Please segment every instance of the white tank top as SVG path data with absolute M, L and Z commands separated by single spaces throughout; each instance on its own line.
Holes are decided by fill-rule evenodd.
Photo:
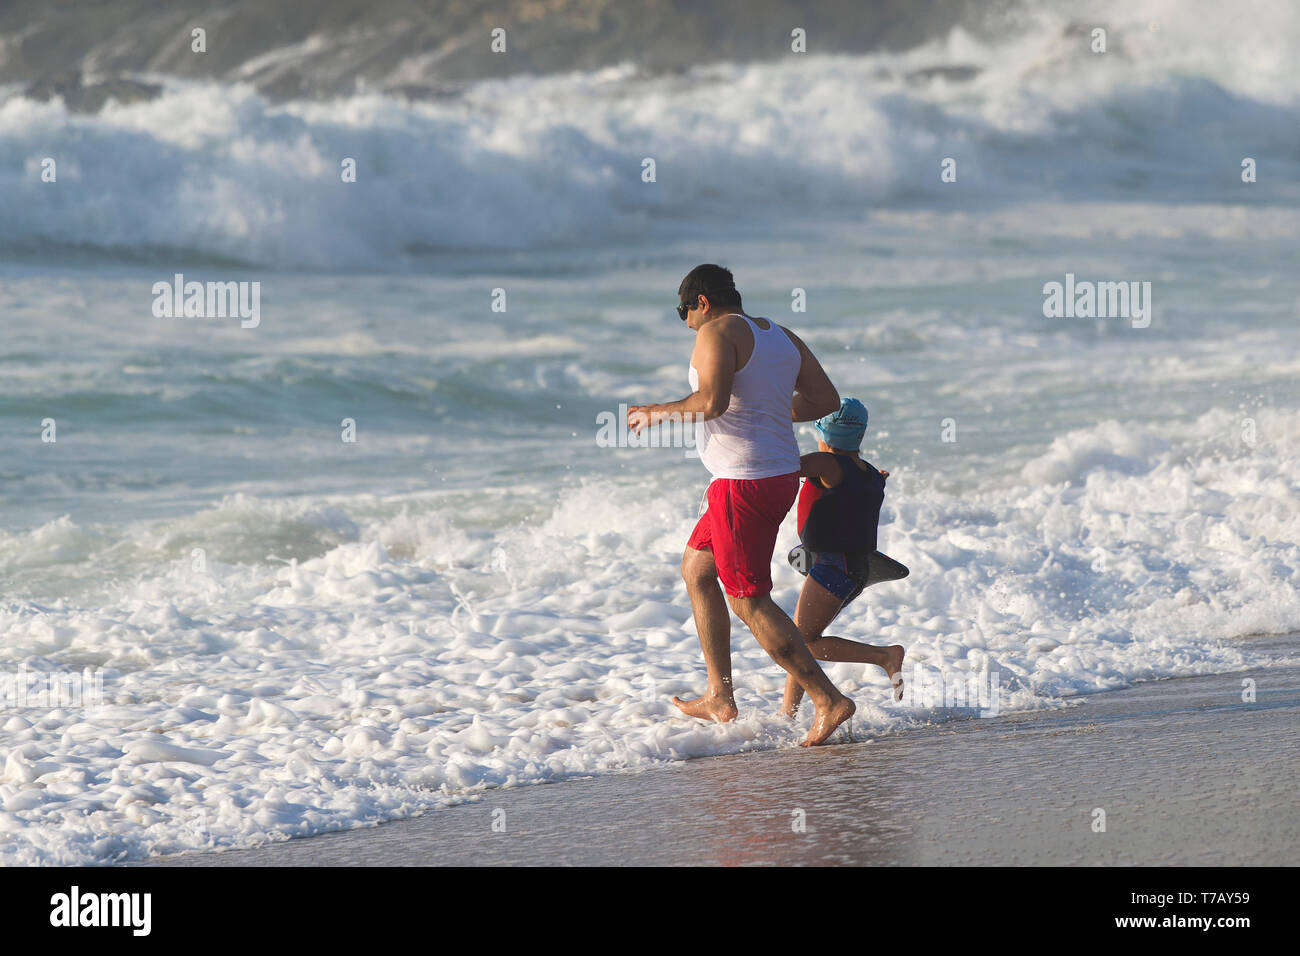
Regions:
M 696 446 L 702 462 L 714 478 L 754 480 L 799 471 L 800 457 L 791 419 L 793 395 L 801 361 L 799 351 L 783 330 L 768 318 L 769 329 L 763 330 L 747 317 L 742 316 L 750 326 L 754 341 L 752 354 L 743 368 L 734 375 L 729 406 L 719 418 L 696 422 Z M 699 389 L 698 372 L 692 364 L 687 372 L 692 391 Z

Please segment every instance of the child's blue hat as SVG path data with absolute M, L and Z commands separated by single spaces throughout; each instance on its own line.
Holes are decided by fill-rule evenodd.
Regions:
M 834 448 L 849 451 L 858 449 L 865 434 L 868 421 L 868 413 L 866 407 L 857 398 L 842 398 L 840 409 L 820 419 L 814 424 L 824 443 Z

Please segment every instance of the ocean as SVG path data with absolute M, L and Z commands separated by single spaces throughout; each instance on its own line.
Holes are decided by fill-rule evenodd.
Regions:
M 992 40 L 952 28 L 907 51 L 716 64 L 659 76 L 630 66 L 482 81 L 429 103 L 376 94 L 277 102 L 246 85 L 166 78 L 159 97 L 82 114 L 8 90 L 0 122 L 0 698 L 0 864 L 98 864 L 199 848 L 244 846 L 411 816 L 508 787 L 638 769 L 692 757 L 794 746 L 805 730 L 776 716 L 784 676 L 737 621 L 732 636 L 740 721 L 711 726 L 679 716 L 667 698 L 701 692 L 705 673 L 678 564 L 709 476 L 687 448 L 607 447 L 598 422 L 624 405 L 683 398 L 692 336 L 673 313 L 681 276 L 702 261 L 731 267 L 747 311 L 789 325 L 815 350 L 839 389 L 871 410 L 863 457 L 891 472 L 879 542 L 912 576 L 868 591 L 834 626 L 842 637 L 906 646 L 908 662 L 957 679 L 998 674 L 1002 711 L 1068 707 L 1081 696 L 1156 679 L 1269 665 L 1240 638 L 1300 631 L 1300 214 L 1300 13 L 1290 4 L 1100 4 L 1109 50 L 1092 53 L 1087 26 L 1050 5 Z M 827 672 L 858 704 L 855 733 L 886 734 L 971 715 L 968 708 L 893 703 L 884 673 L 836 663 Z M 258 318 L 158 316 L 156 285 L 257 282 Z M 89 674 L 94 707 L 41 699 L 29 678 Z M 797 540 L 790 516 L 773 557 L 774 598 L 791 611 L 802 579 L 783 560 Z M 1050 284 L 1096 290 L 1095 304 L 1052 315 Z

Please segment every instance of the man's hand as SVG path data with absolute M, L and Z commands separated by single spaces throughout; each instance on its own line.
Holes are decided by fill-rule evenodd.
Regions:
M 651 417 L 654 405 L 634 405 L 628 407 L 627 418 L 627 427 L 635 434 L 639 435 L 643 429 L 650 427 L 652 421 Z
M 712 323 L 699 331 L 690 363 L 698 375 L 699 388 L 682 400 L 665 404 L 633 405 L 627 409 L 627 427 L 638 436 L 642 430 L 667 422 L 690 424 L 720 417 L 729 407 L 736 360 L 734 343 L 723 333 L 721 323 Z
M 888 478 L 890 473 L 886 470 L 882 469 L 879 469 L 881 476 L 886 479 Z

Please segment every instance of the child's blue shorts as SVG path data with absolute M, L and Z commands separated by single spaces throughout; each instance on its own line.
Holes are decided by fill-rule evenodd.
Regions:
M 807 574 L 824 588 L 847 604 L 857 597 L 864 589 L 864 583 L 860 577 L 851 573 L 848 556 L 844 553 L 828 552 L 817 552 L 815 561 Z

